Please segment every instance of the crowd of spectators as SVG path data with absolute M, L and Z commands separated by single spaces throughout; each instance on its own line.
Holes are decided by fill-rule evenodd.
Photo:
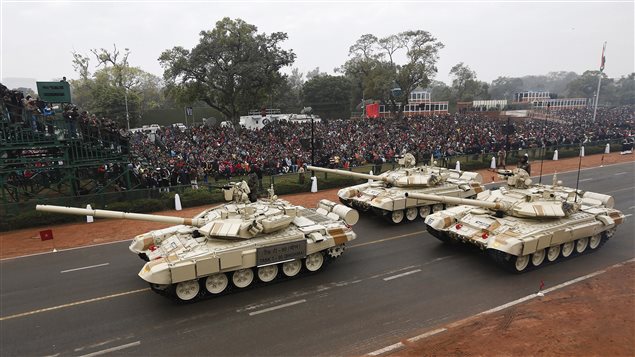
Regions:
M 75 138 L 80 137 L 111 141 L 126 135 L 125 129 L 119 128 L 116 122 L 108 118 L 103 117 L 99 118 L 94 114 L 90 114 L 86 111 L 80 111 L 77 106 L 68 104 L 64 105 L 54 105 L 38 99 L 19 90 L 10 90 L 0 83 L 0 92 L 2 112 L 1 118 L 11 124 L 29 128 L 35 133 L 41 133 L 47 136 L 57 135 L 61 138 L 66 137 Z M 55 122 L 56 111 L 61 114 L 64 122 Z
M 508 144 L 507 150 L 519 150 L 545 146 L 576 144 L 581 142 L 621 138 L 629 136 L 633 127 L 634 111 L 632 107 L 599 108 L 594 122 L 592 109 L 578 109 L 554 111 L 545 119 L 512 119 L 514 133 L 506 134 L 507 119 L 493 118 L 477 113 L 462 113 L 398 119 L 331 120 L 315 123 L 315 138 L 321 138 L 324 145 L 315 152 L 316 165 L 347 168 L 370 163 L 375 165 L 391 161 L 407 152 L 413 153 L 420 162 L 426 162 L 432 155 L 437 159 L 462 154 L 495 153 Z M 254 172 L 258 175 L 297 172 L 300 167 L 311 162 L 311 147 L 302 145 L 302 141 L 311 137 L 311 123 L 271 122 L 260 131 L 241 128 L 200 126 L 181 130 L 171 127 L 165 127 L 150 136 L 140 133 L 133 134 L 130 144 L 134 169 L 147 187 L 168 187 L 172 185 L 194 184 L 198 179 L 207 182 L 239 176 Z

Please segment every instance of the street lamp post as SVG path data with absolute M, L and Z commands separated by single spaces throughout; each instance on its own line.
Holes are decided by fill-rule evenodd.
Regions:
M 312 113 L 312 108 L 310 107 L 304 107 L 301 112 L 301 114 L 305 114 L 309 116 L 311 120 L 311 165 L 314 166 L 315 164 L 315 156 L 314 135 L 314 120 L 311 113 Z M 313 170 L 312 172 L 312 176 L 315 176 L 315 172 Z
M 127 94 L 128 92 L 128 88 L 126 87 L 124 87 L 125 91 L 125 104 L 126 116 L 127 126 L 127 130 L 130 131 L 130 124 L 129 115 L 128 102 L 128 98 Z

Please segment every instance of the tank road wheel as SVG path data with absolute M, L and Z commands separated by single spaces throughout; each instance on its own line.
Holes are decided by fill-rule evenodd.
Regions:
M 246 268 L 247 269 L 242 269 L 235 271 L 232 275 L 232 281 L 235 286 L 239 288 L 244 288 L 248 286 L 253 282 L 254 278 L 254 274 L 252 269 Z
M 591 236 L 589 240 L 589 248 L 593 250 L 597 249 L 601 244 L 602 240 L 602 236 L 601 234 L 598 234 Z
M 314 272 L 320 269 L 323 265 L 324 261 L 324 257 L 322 253 L 323 252 L 317 252 L 307 256 L 305 259 L 305 267 L 306 267 L 308 271 Z
M 516 272 L 523 272 L 528 266 L 530 261 L 530 257 L 529 255 L 525 255 L 523 256 L 516 256 L 514 260 L 513 258 L 514 263 L 514 267 Z
M 425 219 L 425 217 L 429 215 L 431 211 L 431 210 L 430 206 L 423 206 L 419 207 L 419 215 L 420 217 Z
M 390 218 L 392 222 L 392 223 L 397 224 L 401 223 L 403 221 L 404 217 L 404 211 L 402 210 L 397 210 L 392 212 L 391 211 Z
M 263 267 L 258 268 L 257 273 L 259 280 L 263 282 L 269 282 L 273 280 L 274 280 L 278 273 L 278 266 L 274 264 L 274 265 L 263 266 Z
M 581 238 L 576 241 L 576 252 L 580 254 L 584 252 L 587 248 L 589 244 L 589 238 L 587 237 L 583 237 L 585 238 Z
M 182 282 L 176 284 L 175 292 L 178 299 L 182 301 L 191 301 L 199 295 L 200 290 L 200 286 L 198 280 L 191 280 Z
M 296 275 L 300 272 L 302 265 L 301 261 L 299 259 L 295 259 L 295 260 L 283 263 L 282 269 L 285 276 L 290 277 L 292 277 Z
M 437 203 L 439 204 L 435 204 L 431 206 L 433 207 L 431 208 L 433 213 L 439 212 L 439 211 L 443 210 L 443 204 Z
M 573 252 L 575 245 L 573 241 L 565 243 L 562 246 L 562 256 L 565 258 L 569 257 Z
M 545 259 L 546 253 L 545 249 L 542 249 L 537 251 L 531 255 L 531 259 L 532 265 L 537 267 L 543 263 Z
M 418 210 L 416 207 L 406 208 L 405 214 L 408 221 L 413 221 L 417 218 L 418 214 Z
M 556 260 L 560 254 L 560 245 L 556 245 L 556 246 L 549 247 L 548 251 L 547 252 L 547 260 L 550 262 L 552 262 Z
M 223 292 L 228 287 L 229 283 L 229 279 L 225 273 L 218 273 L 208 276 L 205 280 L 205 286 L 207 291 L 212 294 L 219 294 Z
M 328 249 L 327 252 L 327 253 L 330 258 L 335 259 L 342 255 L 343 254 L 345 250 L 345 246 L 344 244 L 340 244 L 340 245 L 335 246 Z

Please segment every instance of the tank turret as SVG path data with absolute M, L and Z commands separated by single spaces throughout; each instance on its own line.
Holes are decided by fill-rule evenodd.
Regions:
M 404 194 L 406 191 L 413 192 L 431 193 L 462 198 L 473 197 L 482 190 L 482 176 L 477 173 L 453 170 L 432 166 L 415 166 L 416 161 L 411 154 L 406 154 L 399 161 L 400 167 L 377 175 L 311 166 L 306 167 L 310 170 L 369 180 L 369 182 L 344 188 L 338 191 L 338 196 L 341 202 L 362 211 L 371 211 L 385 218 L 393 223 L 400 223 L 404 221 L 412 221 L 420 217 L 425 217 L 431 212 L 438 210 L 441 206 L 432 201 L 425 201 L 407 198 Z
M 428 216 L 425 221 L 428 232 L 443 242 L 458 241 L 475 245 L 492 257 L 497 263 L 515 272 L 522 272 L 561 259 L 595 250 L 605 243 L 615 232 L 617 225 L 623 223 L 625 217 L 623 213 L 613 208 L 614 200 L 609 195 L 579 190 L 562 186 L 560 182 L 554 179 L 554 185 L 534 185 L 523 170 L 514 170 L 514 172 L 503 172 L 502 176 L 506 179 L 507 185 L 498 189 L 489 190 L 479 193 L 475 199 L 469 200 L 432 194 L 407 193 L 407 198 L 438 202 L 447 205 L 446 209 L 437 212 Z
M 350 227 L 360 218 L 356 210 L 337 203 L 322 199 L 316 209 L 308 209 L 277 198 L 271 189 L 269 197 L 251 203 L 244 195 L 245 191 L 238 185 L 230 185 L 231 202 L 208 209 L 191 218 L 186 218 L 45 205 L 37 205 L 38 211 L 77 215 L 88 215 L 100 218 L 118 218 L 168 223 L 177 225 L 144 233 L 133 238 L 129 248 L 147 262 L 138 275 L 148 282 L 154 291 L 184 301 L 192 301 L 206 295 L 217 295 L 226 291 L 232 285 L 237 288 L 244 288 L 252 284 L 256 279 L 266 283 L 278 278 L 295 276 L 303 270 L 314 271 L 320 270 L 325 262 L 339 257 L 345 251 L 345 243 L 357 237 Z

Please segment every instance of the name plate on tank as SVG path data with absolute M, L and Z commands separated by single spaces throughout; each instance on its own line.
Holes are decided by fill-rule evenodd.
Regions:
M 259 248 L 257 250 L 257 265 L 259 266 L 277 263 L 278 262 L 304 258 L 306 255 L 306 240 L 280 244 Z

